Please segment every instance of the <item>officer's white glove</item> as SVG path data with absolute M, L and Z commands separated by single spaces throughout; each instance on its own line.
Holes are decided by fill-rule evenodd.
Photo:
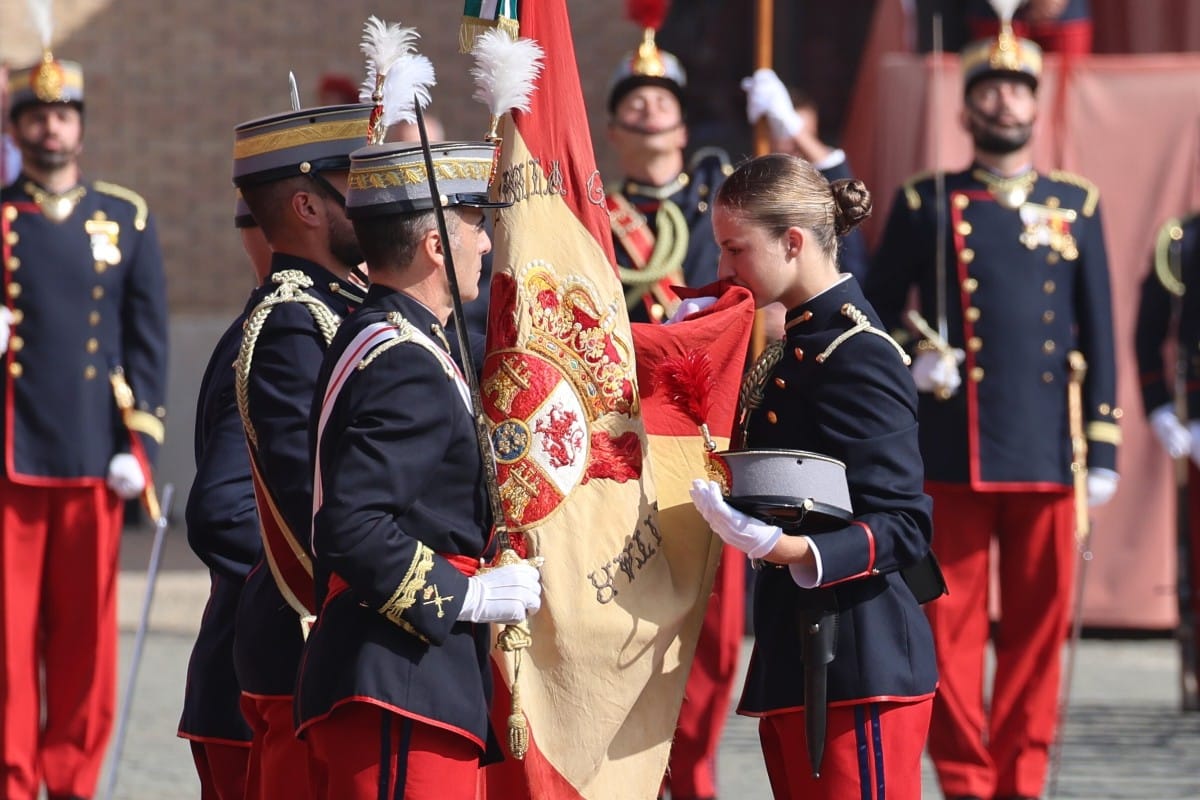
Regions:
M 717 297 L 704 297 L 690 298 L 683 300 L 672 314 L 663 324 L 670 324 L 707 308 L 715 303 L 717 299 Z
M 965 354 L 961 349 L 953 348 L 953 358 L 936 350 L 921 351 L 917 354 L 912 367 L 912 376 L 919 392 L 935 392 L 944 397 L 952 396 L 962 384 L 958 366 L 965 358 Z
M 140 464 L 134 456 L 128 453 L 121 453 L 114 456 L 109 462 L 106 482 L 109 488 L 123 500 L 127 500 L 139 497 L 146 485 L 146 480 Z
M 1192 450 L 1193 434 L 1179 420 L 1170 404 L 1165 404 L 1152 411 L 1148 418 L 1152 429 L 1161 444 L 1171 458 L 1176 459 L 1189 454 Z
M 520 623 L 540 608 L 541 598 L 540 572 L 528 563 L 521 562 L 498 567 L 468 578 L 467 592 L 458 619 L 463 621 L 511 624 Z
M 747 118 L 752 125 L 765 115 L 774 137 L 780 139 L 791 139 L 804 128 L 804 120 L 796 111 L 787 89 L 774 71 L 767 68 L 760 68 L 751 76 L 742 80 L 741 87 L 747 94 Z
M 7 352 L 10 334 L 10 328 L 12 317 L 10 309 L 0 306 L 0 356 Z
M 1114 471 L 1103 468 L 1089 468 L 1087 478 L 1087 494 L 1089 507 L 1101 506 L 1110 501 L 1117 489 L 1119 475 Z
M 689 492 L 694 505 L 713 531 L 726 543 L 753 558 L 762 558 L 771 552 L 783 534 L 781 527 L 764 523 L 733 508 L 725 501 L 718 483 L 695 479 Z

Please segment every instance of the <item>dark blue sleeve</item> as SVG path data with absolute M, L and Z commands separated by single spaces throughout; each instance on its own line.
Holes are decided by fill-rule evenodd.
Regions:
M 167 376 L 168 330 L 165 274 L 153 216 L 147 216 L 145 229 L 137 236 L 125 281 L 123 306 L 121 310 L 122 366 L 134 396 L 137 409 L 161 419 L 164 415 Z M 159 444 L 150 436 L 138 433 L 151 464 L 156 461 Z

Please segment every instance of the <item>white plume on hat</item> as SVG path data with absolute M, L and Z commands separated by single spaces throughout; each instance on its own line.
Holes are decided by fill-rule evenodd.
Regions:
M 27 5 L 29 9 L 31 20 L 39 35 L 43 51 L 48 51 L 51 47 L 53 27 L 53 0 L 27 0 Z
M 987 0 L 1002 23 L 1010 23 L 1017 9 L 1028 0 Z
M 518 110 L 528 113 L 530 109 L 529 102 L 535 83 L 543 68 L 544 51 L 536 41 L 528 38 L 514 38 L 502 29 L 493 28 L 476 37 L 471 53 L 475 63 L 471 71 L 476 87 L 473 97 L 488 108 L 492 121 L 488 138 L 495 138 L 499 118 L 509 111 Z
M 366 77 L 360 89 L 360 101 L 382 103 L 382 129 L 399 122 L 416 123 L 415 103 L 419 102 L 423 110 L 431 100 L 430 90 L 436 83 L 435 69 L 428 58 L 415 52 L 415 44 L 420 35 L 413 27 L 404 27 L 398 23 L 389 24 L 372 15 L 366 22 L 360 48 L 366 57 Z M 382 92 L 382 98 L 376 97 L 376 92 Z M 382 86 L 379 81 L 382 75 Z

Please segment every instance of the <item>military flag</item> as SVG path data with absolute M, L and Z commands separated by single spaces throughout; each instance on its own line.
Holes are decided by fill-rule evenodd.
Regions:
M 518 33 L 539 43 L 545 60 L 527 111 L 504 116 L 494 190 L 514 205 L 499 212 L 496 225 L 487 353 L 480 389 L 491 427 L 500 497 L 514 545 L 544 559 L 542 608 L 530 621 L 532 643 L 521 655 L 517 712 L 528 721 L 529 748 L 525 758 L 489 768 L 489 792 L 501 797 L 576 798 L 654 797 L 662 778 L 692 655 L 721 547 L 691 507 L 685 487 L 705 470 L 705 446 L 697 424 L 657 382 L 656 362 L 692 353 L 691 362 L 705 361 L 708 423 L 718 446 L 726 446 L 753 312 L 748 293 L 735 289 L 694 319 L 650 331 L 646 340 L 632 332 L 615 266 L 602 180 L 596 168 L 564 0 L 521 0 Z M 514 681 L 512 655 L 497 652 L 497 700 L 493 717 L 500 732 L 507 726 Z

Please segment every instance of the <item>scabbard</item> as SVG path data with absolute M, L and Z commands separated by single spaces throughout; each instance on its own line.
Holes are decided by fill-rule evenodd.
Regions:
M 835 654 L 837 641 L 837 610 L 827 608 L 803 608 L 798 613 L 804 670 L 805 730 L 808 756 L 814 777 L 819 777 L 825 747 L 827 712 L 827 669 Z M 831 601 L 833 593 L 828 593 Z

